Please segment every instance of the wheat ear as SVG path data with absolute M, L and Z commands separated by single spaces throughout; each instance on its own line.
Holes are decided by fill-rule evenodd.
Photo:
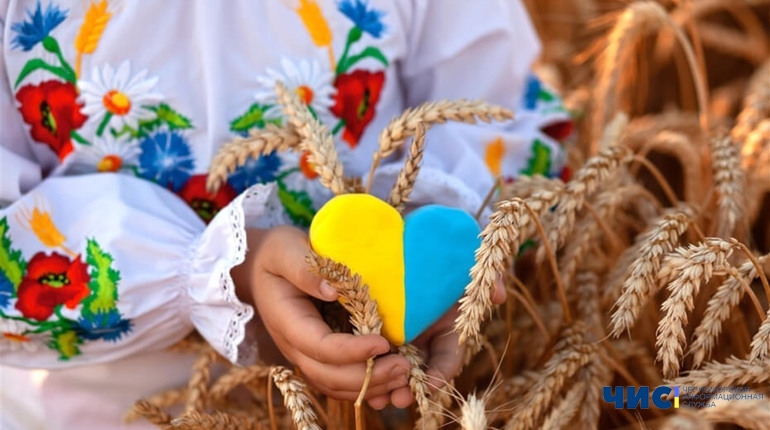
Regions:
M 209 391 L 210 400 L 215 403 L 224 400 L 228 393 L 239 385 L 245 385 L 257 379 L 267 377 L 270 371 L 270 367 L 259 364 L 244 367 L 234 366 L 228 370 L 228 372 L 219 377 L 212 385 Z
M 742 110 L 738 116 L 735 127 L 732 129 L 731 134 L 734 140 L 740 144 L 744 142 L 749 134 L 758 126 L 758 124 L 770 114 L 770 58 L 760 66 L 756 70 L 752 76 L 747 87 Z
M 572 326 L 565 329 L 554 346 L 554 355 L 547 361 L 539 379 L 528 391 L 520 408 L 506 424 L 505 430 L 520 430 L 536 428 L 544 413 L 548 410 L 565 387 L 567 382 L 595 355 L 597 348 L 595 344 L 585 344 L 585 333 L 587 329 L 583 322 L 577 321 Z
M 756 362 L 730 357 L 725 363 L 713 362 L 706 363 L 702 369 L 692 370 L 685 376 L 681 376 L 671 381 L 671 385 L 702 387 L 715 387 L 744 386 L 748 384 L 761 384 L 770 381 L 770 360 L 767 359 Z
M 187 392 L 187 398 L 185 402 L 184 413 L 187 414 L 194 411 L 204 411 L 207 405 L 208 395 L 208 387 L 210 380 L 210 370 L 212 364 L 216 361 L 218 354 L 212 347 L 209 346 L 200 352 L 193 365 L 193 372 L 188 383 Z
M 412 392 L 415 397 L 420 416 L 424 418 L 429 416 L 434 412 L 429 398 L 429 378 L 423 369 L 424 363 L 418 348 L 410 344 L 406 344 L 398 347 L 399 353 L 406 358 L 410 365 L 409 380 L 409 384 Z
M 615 289 L 614 285 L 620 285 L 620 296 L 614 305 L 615 309 L 611 318 L 611 335 L 617 337 L 632 328 L 640 312 L 647 302 L 657 292 L 657 285 L 655 281 L 663 256 L 674 248 L 679 241 L 680 236 L 686 231 L 695 215 L 694 210 L 688 206 L 681 205 L 676 208 L 667 211 L 652 223 L 651 228 L 637 238 L 635 245 L 628 249 L 620 259 L 621 263 L 617 264 L 614 272 L 610 274 L 607 289 Z M 621 271 L 625 273 L 621 281 L 616 281 L 620 276 Z M 629 261 L 628 265 L 623 263 Z
M 405 111 L 398 117 L 392 120 L 386 128 L 380 133 L 378 149 L 373 156 L 373 160 L 369 173 L 367 183 L 367 193 L 371 186 L 373 175 L 381 160 L 387 158 L 403 144 L 409 137 L 414 136 L 417 131 L 418 124 L 422 124 L 427 127 L 434 124 L 442 124 L 450 121 L 473 124 L 478 121 L 489 122 L 493 120 L 500 121 L 508 120 L 513 118 L 513 114 L 510 110 L 478 100 L 469 101 L 463 100 L 430 102 Z
M 402 212 L 409 201 L 409 196 L 413 188 L 419 172 L 425 148 L 425 138 L 426 130 L 424 125 L 421 122 L 417 127 L 416 133 L 410 146 L 410 151 L 405 161 L 405 164 L 399 173 L 396 182 L 391 190 L 389 200 L 390 204 L 400 212 Z
M 732 311 L 739 303 L 746 291 L 742 284 L 750 284 L 758 275 L 756 268 L 751 261 L 745 261 L 737 270 L 736 274 L 725 279 L 708 302 L 702 320 L 693 333 L 693 341 L 690 348 L 693 358 L 693 366 L 698 367 L 705 361 L 716 343 L 718 337 L 721 332 L 723 323 L 728 319 Z
M 578 383 L 571 386 L 558 404 L 552 409 L 539 428 L 542 430 L 559 430 L 567 428 L 572 424 L 583 402 L 586 391 L 586 386 L 582 383 Z
M 220 412 L 215 412 L 212 414 L 205 414 L 195 411 L 193 411 L 181 417 L 172 420 L 168 428 L 175 430 L 197 430 L 201 429 L 216 430 L 260 430 L 266 428 L 255 419 L 233 416 Z
M 276 151 L 285 151 L 297 147 L 300 142 L 300 138 L 295 129 L 289 125 L 281 127 L 272 124 L 268 124 L 262 129 L 251 130 L 248 137 L 238 137 L 221 147 L 214 157 L 209 168 L 206 185 L 208 192 L 215 193 L 226 180 L 228 176 L 247 162 L 249 158 L 255 158 Z
M 549 227 L 548 240 L 554 251 L 561 247 L 573 228 L 577 211 L 582 207 L 586 197 L 594 192 L 602 182 L 609 180 L 618 171 L 619 167 L 631 160 L 632 154 L 629 148 L 622 146 L 610 146 L 588 160 L 584 166 L 576 173 L 575 178 L 566 184 L 565 191 L 547 224 Z M 539 255 L 542 259 L 542 250 Z
M 143 417 L 151 423 L 160 426 L 167 426 L 172 420 L 172 416 L 150 401 L 143 399 L 135 403 L 125 419 L 129 422 L 138 417 Z
M 306 387 L 304 383 L 294 375 L 292 371 L 281 366 L 277 366 L 272 368 L 270 375 L 283 396 L 286 408 L 291 412 L 293 421 L 298 430 L 321 430 L 317 423 L 317 417 L 315 412 L 312 407 L 312 403 L 309 397 L 306 393 Z
M 751 345 L 751 350 L 749 358 L 751 362 L 766 360 L 770 354 L 770 310 L 769 308 L 764 320 L 752 340 Z
M 717 238 L 709 238 L 705 242 L 685 248 L 680 247 L 665 257 L 658 278 L 671 279 L 668 288 L 670 295 L 662 304 L 661 310 L 664 314 L 659 322 L 656 334 L 657 360 L 662 363 L 664 377 L 669 379 L 677 377 L 686 341 L 684 329 L 688 319 L 687 314 L 694 308 L 694 299 L 702 283 L 708 282 L 715 270 L 725 270 L 728 266 L 727 259 L 735 249 L 734 245 Z
M 717 194 L 718 211 L 716 236 L 726 239 L 734 235 L 736 229 L 746 213 L 745 188 L 745 177 L 741 165 L 741 157 L 738 149 L 729 136 L 710 139 L 712 156 L 712 166 L 714 173 L 714 181 Z
M 714 407 L 708 407 L 701 409 L 701 414 L 708 420 L 713 423 L 733 424 L 746 429 L 766 430 L 770 429 L 770 401 L 763 399 L 743 399 L 739 401 L 732 401 L 721 399 L 714 401 Z
M 343 165 L 339 160 L 333 138 L 326 126 L 319 122 L 310 112 L 306 105 L 301 102 L 298 95 L 289 89 L 279 80 L 276 84 L 276 91 L 284 113 L 288 121 L 296 130 L 301 139 L 300 147 L 310 153 L 309 159 L 319 176 L 319 181 L 336 195 L 344 193 L 345 189 Z
M 478 397 L 474 394 L 469 394 L 467 398 L 462 402 L 460 410 L 460 426 L 462 430 L 488 430 L 488 422 L 486 414 L 486 405 L 483 397 Z
M 171 389 L 141 400 L 142 401 L 148 403 L 158 410 L 161 411 L 167 408 L 183 403 L 187 397 L 187 387 L 182 388 Z M 141 417 L 136 407 L 132 407 L 123 417 L 124 422 L 130 423 Z M 143 406 L 145 411 L 147 411 L 146 406 Z

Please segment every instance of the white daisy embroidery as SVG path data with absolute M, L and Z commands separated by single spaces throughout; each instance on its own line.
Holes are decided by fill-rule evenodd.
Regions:
M 38 350 L 41 346 L 41 340 L 33 338 L 34 335 L 29 335 L 26 333 L 32 329 L 32 327 L 22 322 L 10 319 L 0 318 L 0 351 L 18 351 L 23 350 L 31 352 Z
M 105 65 L 101 71 L 95 66 L 92 71 L 91 81 L 79 80 L 78 84 L 81 94 L 81 99 L 85 106 L 82 111 L 90 117 L 90 121 L 94 121 L 98 125 L 97 134 L 100 134 L 109 127 L 120 129 L 124 124 L 136 129 L 140 120 L 152 119 L 156 115 L 148 106 L 159 103 L 164 97 L 154 89 L 159 79 L 156 77 L 148 78 L 146 69 L 132 76 L 130 62 L 125 61 L 115 71 L 110 65 Z
M 277 97 L 275 91 L 276 81 L 280 80 L 289 88 L 294 90 L 305 104 L 309 106 L 314 113 L 320 118 L 329 117 L 329 110 L 334 104 L 334 97 L 336 90 L 333 85 L 334 74 L 329 70 L 324 70 L 318 61 L 301 60 L 295 63 L 284 57 L 281 61 L 282 70 L 268 69 L 264 75 L 257 78 L 261 89 L 254 95 L 258 103 L 272 106 L 264 115 L 269 118 L 276 118 L 281 116 L 280 108 L 277 104 Z
M 141 153 L 141 149 L 138 141 L 132 139 L 128 134 L 117 137 L 113 137 L 111 133 L 107 133 L 95 140 L 92 145 L 79 145 L 73 157 L 73 163 L 87 171 L 110 172 L 116 172 L 123 168 L 138 165 L 138 158 Z

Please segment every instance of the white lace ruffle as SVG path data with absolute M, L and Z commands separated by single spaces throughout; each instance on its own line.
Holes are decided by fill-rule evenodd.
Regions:
M 244 261 L 247 249 L 246 227 L 256 227 L 267 228 L 288 222 L 278 199 L 274 184 L 253 186 L 240 195 L 219 213 L 204 232 L 198 244 L 194 264 L 203 269 L 211 263 L 215 265 L 208 276 L 208 285 L 202 285 L 198 282 L 192 281 L 190 295 L 198 303 L 191 308 L 191 320 L 203 337 L 207 339 L 218 352 L 234 363 L 252 362 L 256 356 L 256 344 L 252 342 L 244 342 L 246 325 L 254 317 L 254 310 L 252 306 L 243 303 L 237 298 L 235 286 L 230 273 L 231 269 Z M 222 322 L 223 318 L 227 321 L 226 328 L 222 330 Z M 216 297 L 211 297 L 212 291 L 216 291 Z M 209 291 L 201 291 L 204 287 Z

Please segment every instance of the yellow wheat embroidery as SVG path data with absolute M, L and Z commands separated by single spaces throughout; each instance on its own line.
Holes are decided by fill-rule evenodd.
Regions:
M 319 47 L 327 48 L 332 71 L 336 68 L 332 44 L 332 33 L 328 23 L 324 16 L 320 6 L 316 0 L 299 0 L 299 5 L 294 9 L 300 17 L 314 44 Z
M 487 144 L 485 155 L 485 161 L 489 169 L 494 176 L 499 176 L 501 173 L 501 169 L 502 159 L 505 153 L 505 146 L 501 137 L 498 137 Z
M 51 211 L 46 208 L 45 202 L 36 198 L 35 206 L 31 210 L 27 207 L 21 206 L 16 214 L 16 221 L 23 227 L 33 232 L 40 242 L 45 246 L 51 248 L 57 248 L 61 249 L 74 258 L 78 255 L 65 246 L 66 236 L 58 229 L 53 221 Z
M 92 54 L 96 49 L 104 31 L 113 14 L 108 9 L 109 4 L 106 0 L 102 0 L 97 3 L 92 1 L 86 13 L 83 23 L 80 28 L 74 44 L 77 52 L 75 68 L 77 76 L 80 76 L 82 59 L 83 54 Z

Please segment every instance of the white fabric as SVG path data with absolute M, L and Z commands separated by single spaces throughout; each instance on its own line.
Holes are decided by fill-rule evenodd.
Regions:
M 145 422 L 123 427 L 119 418 L 135 399 L 186 382 L 191 357 L 161 351 L 195 329 L 232 362 L 253 360 L 255 345 L 242 339 L 253 309 L 236 298 L 229 269 L 243 261 L 245 228 L 307 223 L 309 211 L 317 210 L 330 195 L 317 182 L 307 179 L 298 154 L 280 154 L 254 163 L 228 178 L 226 201 L 236 197 L 206 226 L 182 199 L 197 193 L 192 181 L 205 173 L 218 147 L 268 120 L 279 121 L 271 88 L 276 79 L 312 89 L 311 108 L 333 129 L 346 121 L 334 136 L 348 175 L 366 174 L 381 130 L 404 109 L 432 99 L 481 98 L 519 111 L 529 69 L 540 47 L 520 0 L 317 0 L 323 17 L 311 33 L 298 8 L 316 4 L 314 0 L 252 1 L 167 0 L 162 2 L 107 2 L 107 24 L 101 32 L 88 25 L 85 11 L 97 3 L 69 0 L 0 0 L 0 217 L 7 220 L 10 244 L 28 264 L 37 253 L 82 261 L 92 281 L 97 278 L 96 265 L 87 261 L 90 239 L 113 260 L 108 266 L 120 276 L 103 285 L 116 285 L 116 299 L 101 307 L 86 301 L 63 306 L 47 320 L 68 319 L 82 324 L 61 335 L 54 349 L 48 336 L 28 333 L 22 321 L 1 318 L 0 365 L 49 369 L 32 371 L 0 366 L 0 423 L 4 429 L 151 428 Z M 549 140 L 538 130 L 556 117 L 532 115 L 531 120 L 486 126 L 444 125 L 430 130 L 424 167 L 411 198 L 417 204 L 436 202 L 475 212 L 493 183 L 485 155 L 489 143 L 499 138 L 505 147 L 500 174 L 515 176 L 526 163 L 534 136 Z M 374 116 L 354 135 L 355 117 L 334 112 L 334 94 L 342 99 L 344 79 L 349 78 L 351 94 L 365 84 L 367 93 L 344 106 L 374 97 L 379 77 L 384 81 L 376 105 L 360 105 Z M 369 55 L 342 73 L 338 69 L 353 25 L 362 27 L 361 38 L 350 47 L 349 58 L 375 48 L 388 61 Z M 402 162 L 396 158 L 378 169 L 372 190 L 386 196 Z M 30 222 L 35 209 L 46 216 L 67 240 L 50 237 L 46 244 Z M 8 294 L 0 305 L 6 316 L 27 318 Z M 357 23 L 347 4 L 378 12 Z M 50 65 L 21 75 L 32 60 Z M 553 150 L 551 173 L 558 172 L 559 150 Z M 247 114 L 257 105 L 264 107 L 262 120 Z M 288 197 L 305 209 L 291 212 L 285 202 Z M 90 45 L 78 36 L 91 30 Z M 332 40 L 324 43 L 324 24 Z M 102 309 L 95 317 L 85 309 Z M 118 173 L 96 173 L 104 168 Z

